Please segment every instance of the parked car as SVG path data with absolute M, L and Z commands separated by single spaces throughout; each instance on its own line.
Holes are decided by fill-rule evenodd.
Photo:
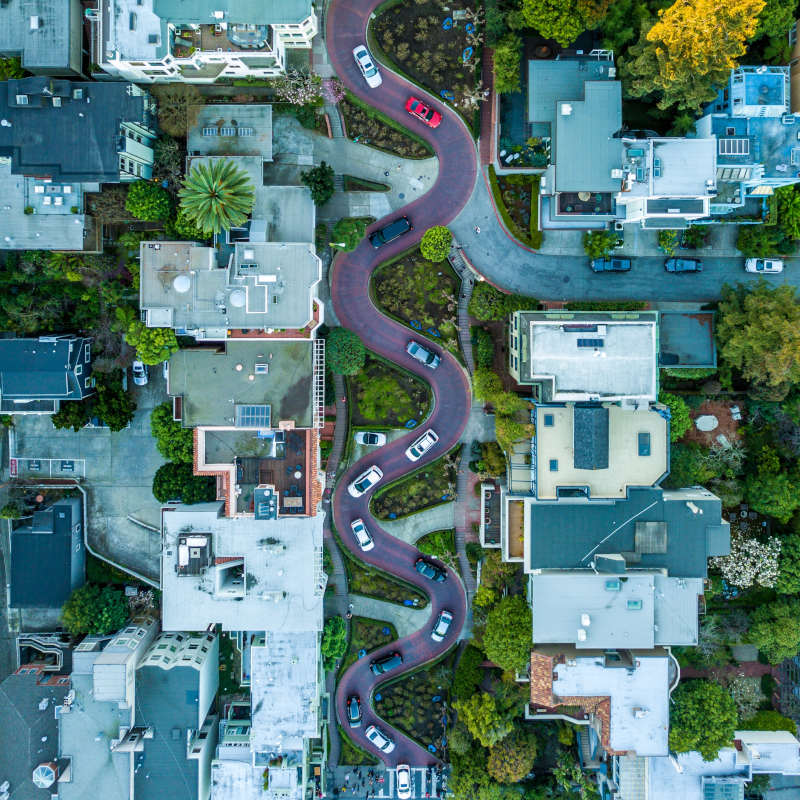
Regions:
M 382 83 L 382 79 L 379 71 L 365 45 L 358 45 L 353 50 L 353 55 L 357 65 L 362 75 L 370 88 L 378 88 Z
M 784 266 L 782 259 L 772 259 L 748 258 L 745 263 L 745 272 L 765 274 L 773 274 L 782 273 Z
M 360 699 L 356 694 L 347 699 L 346 706 L 348 722 L 351 728 L 357 728 L 361 726 L 362 718 L 361 706 Z
M 411 788 L 411 774 L 409 765 L 405 764 L 399 764 L 396 768 L 396 788 L 398 800 L 410 800 L 412 795 Z
M 366 552 L 372 550 L 374 547 L 374 542 L 372 537 L 361 518 L 351 521 L 351 528 L 356 539 L 362 551 Z
M 374 446 L 379 447 L 386 444 L 386 435 L 383 433 L 360 431 L 355 434 L 355 440 L 357 444 L 368 446 Z
M 702 271 L 702 263 L 699 259 L 685 258 L 671 258 L 666 260 L 664 265 L 667 272 L 677 273 L 698 272 Z
M 388 735 L 373 725 L 370 725 L 365 732 L 367 740 L 384 753 L 391 753 L 395 748 L 395 743 Z
M 415 563 L 415 568 L 418 573 L 427 578 L 435 582 L 444 582 L 446 579 L 446 571 L 422 558 L 418 558 Z
M 168 382 L 169 374 L 169 361 L 167 358 L 162 364 L 162 372 L 165 382 Z
M 413 462 L 417 461 L 437 443 L 439 439 L 438 435 L 431 429 L 429 429 L 417 439 L 405 451 L 406 457 Z
M 423 123 L 432 128 L 437 128 L 440 124 L 442 120 L 442 114 L 431 108 L 415 97 L 411 97 L 406 101 L 405 109 L 412 115 L 420 119 Z
M 402 217 L 371 233 L 368 238 L 372 246 L 376 249 L 393 241 L 403 235 L 413 230 L 413 225 L 407 216 Z
M 430 368 L 434 369 L 438 367 L 442 358 L 437 354 L 428 349 L 418 342 L 414 340 L 410 340 L 407 344 L 406 348 L 406 352 L 414 358 Z
M 352 497 L 360 497 L 371 488 L 375 486 L 383 477 L 383 473 L 376 465 L 370 467 L 348 486 L 348 491 Z
M 380 675 L 390 671 L 398 667 L 403 664 L 403 658 L 399 652 L 395 652 L 382 658 L 371 661 L 370 668 L 374 675 Z
M 448 610 L 442 610 L 439 615 L 435 624 L 431 632 L 431 637 L 434 641 L 439 642 L 443 641 L 447 634 L 454 617 L 452 613 Z
M 149 378 L 149 367 L 139 360 L 135 360 L 132 365 L 133 381 L 135 385 L 144 386 L 148 384 Z
M 631 270 L 632 263 L 630 259 L 622 258 L 600 258 L 591 260 L 591 269 L 595 272 L 622 272 Z

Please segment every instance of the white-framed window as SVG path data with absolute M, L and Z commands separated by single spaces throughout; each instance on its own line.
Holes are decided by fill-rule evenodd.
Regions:
M 81 375 L 83 371 L 83 365 L 81 364 L 77 364 L 75 368 L 75 374 L 77 375 Z
M 86 342 L 84 353 L 84 363 L 89 363 L 91 359 L 91 344 Z

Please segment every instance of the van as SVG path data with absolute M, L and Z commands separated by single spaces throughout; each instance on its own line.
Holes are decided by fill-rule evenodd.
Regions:
M 407 216 L 404 216 L 375 231 L 369 236 L 369 240 L 374 248 L 378 248 L 393 241 L 403 235 L 413 230 L 413 225 Z

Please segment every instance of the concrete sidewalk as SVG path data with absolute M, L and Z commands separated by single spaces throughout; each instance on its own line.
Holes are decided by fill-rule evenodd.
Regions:
M 424 535 L 433 531 L 454 528 L 454 518 L 455 502 L 448 502 L 397 520 L 387 520 L 380 523 L 382 528 L 391 535 L 408 543 L 413 544 Z
M 412 634 L 427 624 L 431 616 L 431 610 L 430 605 L 424 608 L 417 608 L 402 606 L 374 598 L 351 594 L 350 596 L 351 610 L 353 615 L 390 622 L 395 626 L 399 637 L 403 638 Z

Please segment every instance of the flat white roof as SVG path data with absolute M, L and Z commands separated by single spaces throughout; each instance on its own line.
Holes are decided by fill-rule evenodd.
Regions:
M 702 756 L 696 752 L 678 754 L 675 759 L 681 770 L 680 773 L 672 758 L 667 756 L 651 758 L 647 761 L 648 795 L 649 800 L 703 800 L 702 777 L 735 777 L 742 781 L 749 776 L 746 768 L 736 764 L 736 751 L 732 748 L 723 748 L 716 759 L 712 761 L 703 761 Z
M 256 520 L 252 518 L 227 518 L 221 515 L 221 503 L 165 508 L 162 513 L 163 535 L 162 560 L 162 628 L 166 631 L 205 631 L 209 624 L 219 623 L 226 631 L 261 630 L 289 633 L 319 632 L 323 623 L 323 591 L 320 585 L 324 513 L 309 517 L 284 517 L 274 520 Z M 190 531 L 212 534 L 213 563 L 202 574 L 179 576 L 176 571 L 178 560 L 178 535 Z M 215 596 L 215 580 L 217 569 L 233 558 L 244 558 L 243 570 L 247 583 L 244 599 Z
M 297 778 L 297 768 L 293 766 L 289 768 L 269 767 L 269 787 L 266 791 L 263 787 L 263 766 L 254 767 L 248 762 L 228 760 L 215 760 L 211 766 L 211 800 L 302 800 L 303 792 Z
M 610 697 L 610 749 L 618 751 L 632 751 L 639 755 L 666 755 L 668 750 L 669 706 L 669 657 L 665 656 L 637 657 L 635 669 L 631 670 L 621 667 L 606 668 L 596 656 L 575 658 L 554 668 L 558 679 L 553 681 L 553 693 L 559 697 Z

